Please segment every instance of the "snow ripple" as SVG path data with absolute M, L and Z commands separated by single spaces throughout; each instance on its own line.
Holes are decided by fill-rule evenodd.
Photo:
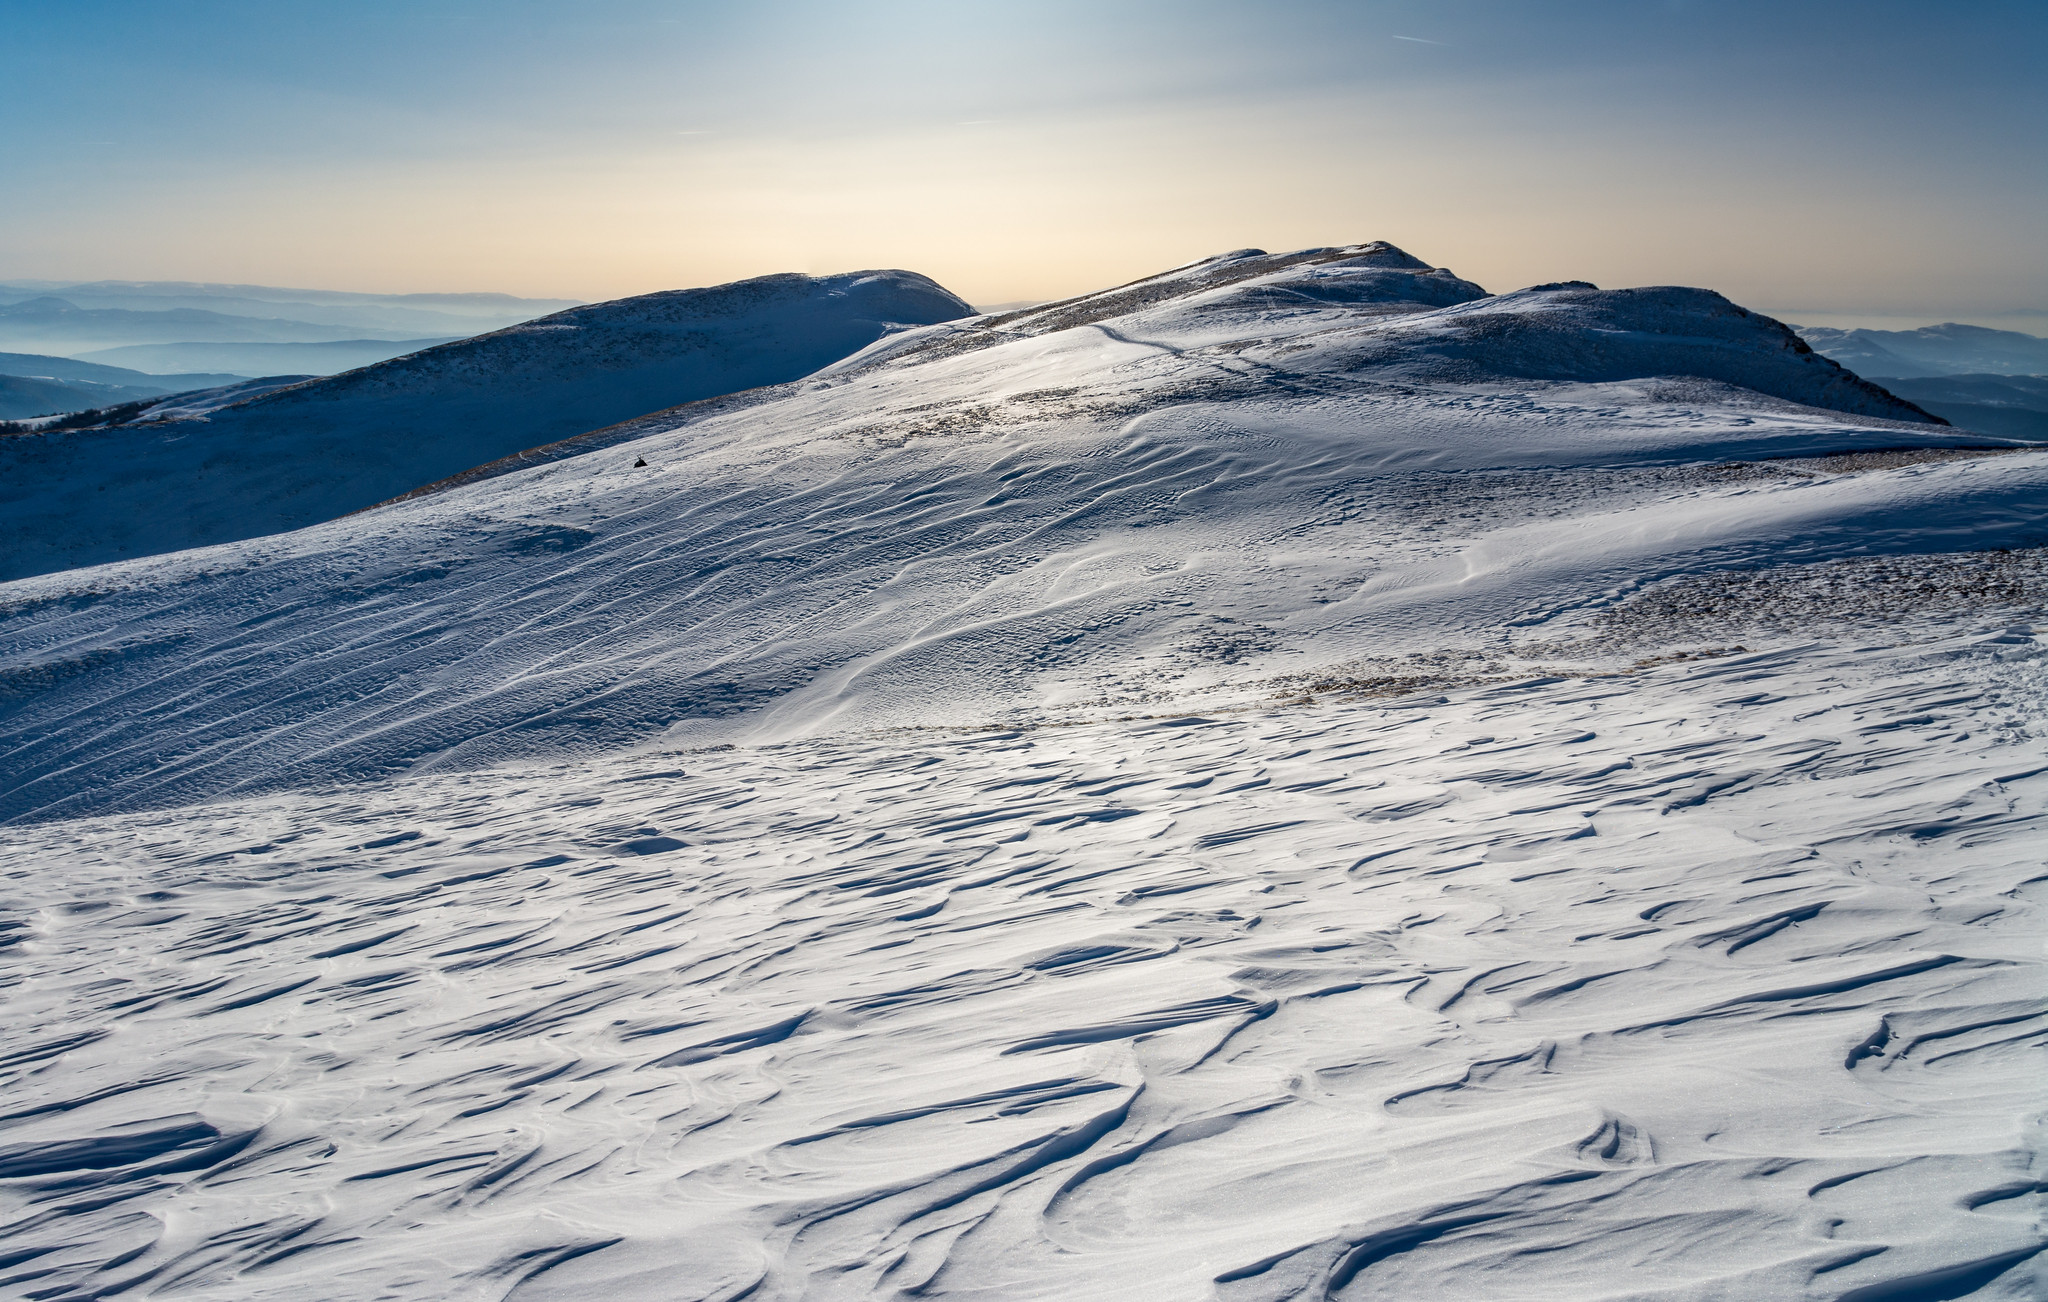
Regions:
M 2042 663 L 2024 626 L 1912 649 L 1824 646 L 1663 666 L 1636 675 L 1454 691 L 1430 704 L 1326 706 L 1022 731 L 908 734 L 444 776 L 6 832 L 0 1288 L 28 1297 L 380 1298 L 1441 1297 L 1879 1298 L 2038 1295 L 2042 1012 Z

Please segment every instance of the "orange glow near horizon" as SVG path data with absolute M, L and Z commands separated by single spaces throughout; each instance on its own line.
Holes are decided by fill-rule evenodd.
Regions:
M 975 304 L 1066 297 L 1238 247 L 1284 249 L 1385 239 L 1495 291 L 1556 279 L 1708 286 L 1761 310 L 1970 320 L 2048 310 L 2043 169 L 2016 165 L 2020 125 L 1958 139 L 1973 111 L 1961 54 L 1937 68 L 1928 37 L 1865 36 L 1754 4 L 1616 20 L 1612 5 L 1573 6 L 1540 22 L 1514 5 L 1282 4 L 1253 18 L 1227 5 L 1135 3 L 1111 16 L 1071 5 L 994 4 L 971 12 L 900 0 L 863 15 L 797 2 L 754 11 L 659 0 L 619 0 L 584 17 L 517 2 L 499 44 L 477 40 L 501 10 L 457 0 L 425 12 L 373 1 L 321 39 L 355 43 L 357 62 L 319 61 L 294 25 L 344 19 L 276 19 L 275 30 L 194 29 L 254 52 L 213 70 L 298 58 L 296 80 L 184 86 L 153 48 L 107 55 L 105 95 L 0 147 L 18 182 L 0 197 L 0 278 L 202 280 L 404 293 L 476 291 L 594 300 L 778 272 L 900 267 L 925 273 Z M 1930 71 L 1887 88 L 1868 84 L 1885 60 Z M 403 28 L 430 49 L 414 58 L 392 34 Z M 1429 42 L 1386 35 L 1429 26 Z

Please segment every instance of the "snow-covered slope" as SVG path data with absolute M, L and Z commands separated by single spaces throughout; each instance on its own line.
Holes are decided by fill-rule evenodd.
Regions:
M 1388 244 L 1272 255 L 1249 249 L 1103 293 L 957 327 L 922 352 L 942 354 L 1126 317 L 1179 347 L 1258 344 L 1248 327 L 1289 339 L 1287 361 L 1299 369 L 1361 373 L 1388 379 L 1598 381 L 1684 376 L 1721 381 L 1794 402 L 1868 416 L 1924 422 L 1929 416 L 1816 354 L 1789 328 L 1734 305 L 1712 291 L 1675 287 L 1601 291 L 1588 282 L 1562 282 L 1495 297 Z M 888 344 L 887 355 L 907 356 L 912 339 Z
M 941 321 L 970 312 L 968 306 L 920 275 L 866 271 L 833 277 L 771 276 L 710 289 L 676 291 L 582 307 L 247 401 L 175 427 L 52 435 L 0 442 L 0 577 L 11 577 L 271 533 L 332 518 L 496 457 L 686 401 L 796 378 L 863 347 L 896 326 Z
M 2039 1297 L 2044 853 L 2048 454 L 1935 425 L 1713 294 L 1555 286 L 1494 297 L 1382 245 L 1230 256 L 1080 300 L 898 333 L 804 380 L 660 413 L 314 529 L 0 585 L 0 972 L 10 1003 L 0 1034 L 0 1286 L 50 1297 L 623 1299 L 1883 1299 Z
M 15 780 L 0 797 L 0 815 L 180 801 L 307 781 L 601 749 L 666 735 L 708 742 L 1154 700 L 1491 639 L 1668 574 L 1782 556 L 2010 546 L 2042 536 L 2044 459 L 1968 460 L 1857 474 L 1699 471 L 1688 465 L 1983 438 L 1790 404 L 1723 382 L 1736 374 L 1786 395 L 1912 412 L 1788 340 L 1783 329 L 1699 291 L 1537 290 L 1491 298 L 1378 247 L 1293 260 L 1242 257 L 1124 292 L 1121 315 L 1094 303 L 901 333 L 814 380 L 661 415 L 575 446 L 628 441 L 288 536 L 14 585 L 5 632 L 20 674 L 50 683 L 0 714 Z M 311 386 L 230 411 L 305 413 Z M 1459 303 L 1415 310 L 1416 281 Z
M 112 385 L 89 381 L 61 380 L 0 374 L 0 420 L 10 421 L 116 405 L 168 393 L 164 387 Z
M 181 420 L 208 415 L 223 408 L 274 392 L 306 383 L 317 378 L 309 375 L 283 375 L 251 378 L 227 385 L 177 393 L 145 409 L 134 420 L 139 421 Z

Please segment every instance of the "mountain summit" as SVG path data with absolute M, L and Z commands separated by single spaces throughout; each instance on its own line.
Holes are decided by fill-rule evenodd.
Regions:
M 1193 347 L 1228 338 L 1239 341 L 1240 356 L 1255 357 L 1282 336 L 1287 341 L 1272 358 L 1286 369 L 1435 382 L 1498 380 L 1609 382 L 1659 377 L 1704 379 L 1801 405 L 1890 420 L 1944 423 L 1815 352 L 1788 327 L 1701 288 L 1655 287 L 1604 291 L 1584 281 L 1561 282 L 1494 296 L 1385 242 L 1273 255 L 1257 249 L 1236 251 L 1100 293 L 957 324 L 928 341 L 907 337 L 887 345 L 888 356 L 961 352 L 1013 339 L 1107 322 Z M 1314 328 L 1302 328 L 1308 313 L 1317 313 Z

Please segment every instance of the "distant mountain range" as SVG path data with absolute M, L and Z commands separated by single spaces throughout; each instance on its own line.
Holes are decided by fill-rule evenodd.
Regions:
M 496 293 L 387 295 L 246 285 L 108 281 L 81 283 L 35 281 L 0 284 L 0 349 L 78 357 L 154 372 L 202 371 L 250 376 L 284 371 L 323 374 L 352 369 L 450 340 L 488 332 L 576 305 L 573 300 L 527 299 Z
M 1799 333 L 1816 351 L 1961 428 L 2006 437 L 2048 440 L 2048 340 L 2024 333 L 1952 323 L 1907 330 L 1843 330 L 1819 327 L 1799 328 Z
M 373 364 L 452 341 L 462 335 L 395 340 L 347 339 L 318 342 L 251 343 L 206 342 L 139 344 L 80 353 L 82 359 L 154 372 L 208 371 L 254 376 L 288 373 L 329 375 Z
M 121 367 L 46 355 L 0 353 L 0 420 L 16 420 L 123 404 L 153 397 L 235 383 L 243 376 L 215 373 L 150 374 Z
M 1795 327 L 1812 347 L 1846 367 L 1868 377 L 1908 378 L 1959 374 L 2048 375 L 2048 340 L 2024 333 L 1947 322 L 1911 330 L 1845 330 L 1823 327 Z
M 85 340 L 80 347 L 110 347 L 130 344 L 233 341 L 320 342 L 349 339 L 406 339 L 459 337 L 485 332 L 578 304 L 573 300 L 527 299 L 495 293 L 385 295 L 244 285 L 109 281 L 69 283 L 37 281 L 0 284 L 0 339 L 33 338 L 45 344 L 60 338 Z

